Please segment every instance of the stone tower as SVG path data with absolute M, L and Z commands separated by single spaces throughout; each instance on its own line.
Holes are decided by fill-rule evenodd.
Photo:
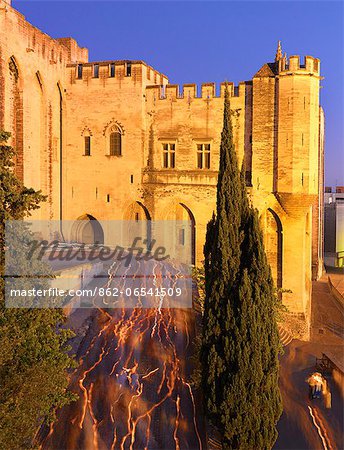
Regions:
M 278 286 L 298 293 L 299 310 L 309 310 L 310 306 L 311 278 L 316 278 L 321 273 L 322 261 L 322 221 L 321 216 L 322 212 L 323 160 L 323 112 L 319 104 L 320 74 L 320 60 L 307 55 L 301 65 L 299 56 L 282 57 L 280 42 L 274 63 L 265 64 L 253 78 L 252 140 L 253 166 L 252 173 L 253 195 L 259 210 L 263 209 L 267 198 L 273 194 L 274 199 L 268 210 L 273 215 L 263 218 L 266 235 L 273 234 L 274 227 L 277 235 L 275 263 L 271 262 Z M 287 305 L 295 312 L 295 295 L 286 293 L 282 295 Z M 301 273 L 300 278 L 292 275 L 292 267 Z M 267 248 L 272 245 L 268 238 Z M 272 226 L 271 233 L 267 232 Z

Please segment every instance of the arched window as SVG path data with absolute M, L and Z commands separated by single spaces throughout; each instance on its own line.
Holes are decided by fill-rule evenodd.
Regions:
M 110 153 L 109 151 L 110 156 L 121 156 L 122 154 L 122 147 L 121 149 L 122 143 L 122 137 L 121 133 L 118 129 L 111 132 L 109 136 L 110 140 Z

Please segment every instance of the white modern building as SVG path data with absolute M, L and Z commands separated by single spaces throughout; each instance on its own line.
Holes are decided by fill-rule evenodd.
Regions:
M 324 225 L 324 259 L 325 265 L 333 267 L 344 267 L 344 186 L 338 186 L 335 188 L 327 187 L 325 188 L 324 201 L 325 206 L 324 211 L 325 216 Z

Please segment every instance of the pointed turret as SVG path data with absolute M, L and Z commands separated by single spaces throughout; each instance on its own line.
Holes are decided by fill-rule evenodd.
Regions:
M 278 44 L 278 45 L 275 57 L 275 62 L 277 62 L 282 59 L 282 53 L 281 42 L 279 39 Z

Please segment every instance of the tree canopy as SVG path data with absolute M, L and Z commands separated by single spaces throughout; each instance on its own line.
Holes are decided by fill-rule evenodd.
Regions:
M 61 328 L 65 320 L 62 311 L 58 309 L 7 308 L 5 304 L 5 221 L 21 220 L 28 216 L 32 210 L 39 208 L 39 204 L 47 198 L 40 192 L 24 186 L 15 174 L 14 158 L 15 150 L 7 144 L 10 134 L 0 130 L 0 239 L 1 243 L 0 256 L 1 279 L 0 310 L 0 448 L 8 450 L 15 450 L 29 448 L 33 445 L 33 439 L 38 428 L 43 421 L 48 422 L 54 418 L 55 409 L 69 402 L 74 398 L 74 394 L 67 391 L 68 380 L 66 371 L 73 366 L 73 360 L 68 354 L 67 339 L 73 335 L 69 330 Z M 28 263 L 19 251 L 16 263 L 19 267 Z M 23 222 L 23 231 L 25 238 L 30 238 L 30 231 Z

